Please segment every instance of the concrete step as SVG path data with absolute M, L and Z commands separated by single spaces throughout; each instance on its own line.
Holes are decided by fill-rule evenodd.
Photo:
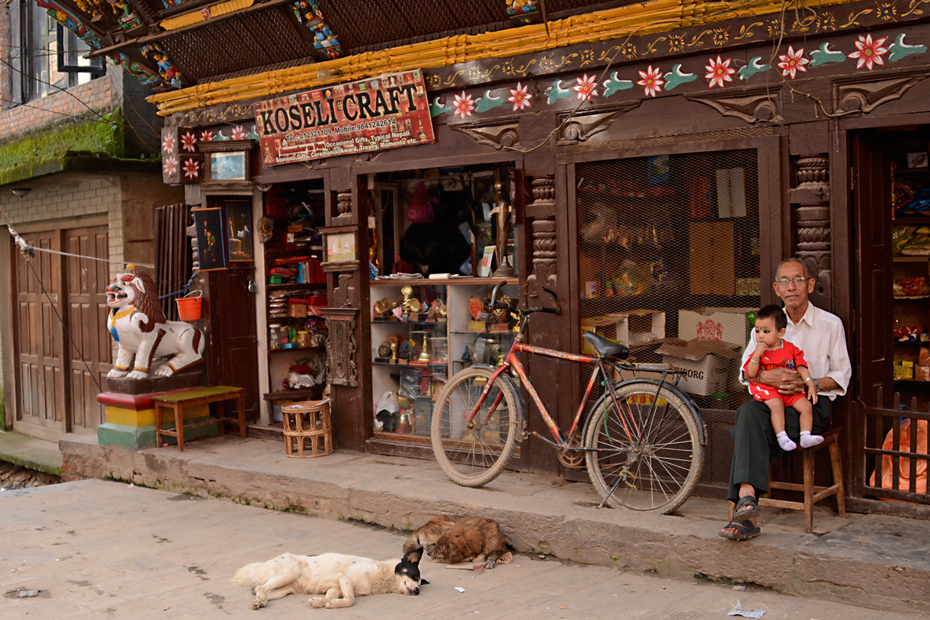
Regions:
M 842 519 L 827 508 L 817 507 L 814 520 L 815 534 L 805 534 L 802 512 L 763 509 L 763 536 L 740 544 L 718 537 L 727 513 L 727 502 L 694 497 L 674 516 L 643 514 L 628 510 L 596 509 L 599 497 L 589 483 L 574 483 L 552 476 L 507 472 L 483 489 L 467 489 L 449 482 L 435 462 L 341 451 L 316 459 L 288 459 L 280 441 L 226 435 L 191 442 L 182 453 L 173 447 L 134 451 L 97 445 L 93 437 L 61 440 L 63 480 L 104 477 L 177 492 L 185 492 L 269 508 L 367 522 L 409 531 L 441 513 L 480 515 L 496 519 L 517 551 L 549 554 L 564 560 L 690 579 L 697 575 L 722 581 L 757 584 L 780 592 L 880 609 L 925 612 L 930 600 L 930 530 L 925 522 L 886 516 L 851 514 Z

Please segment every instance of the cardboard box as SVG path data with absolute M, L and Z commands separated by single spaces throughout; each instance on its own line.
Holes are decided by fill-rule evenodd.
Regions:
M 735 295 L 734 240 L 734 225 L 732 221 L 689 222 L 689 277 L 691 294 Z
M 677 339 L 667 339 L 655 352 L 663 356 L 663 362 L 685 372 L 679 385 L 683 391 L 700 396 L 709 396 L 715 393 L 727 392 L 731 381 L 732 373 L 739 371 L 737 367 L 742 351 L 740 347 L 717 341 L 696 339 L 688 341 Z
M 666 312 L 643 309 L 622 313 L 615 313 L 601 316 L 582 319 L 581 324 L 582 333 L 592 331 L 606 338 L 617 341 L 628 346 L 635 346 L 665 339 Z M 582 339 L 582 354 L 595 355 L 596 351 L 586 340 Z
M 699 339 L 719 341 L 738 345 L 741 349 L 745 347 L 749 341 L 752 329 L 747 318 L 747 313 L 756 310 L 756 308 L 724 307 L 701 307 L 690 310 L 679 310 L 678 321 L 678 338 L 686 340 Z
M 288 316 L 294 318 L 307 318 L 307 304 L 289 304 L 287 311 Z

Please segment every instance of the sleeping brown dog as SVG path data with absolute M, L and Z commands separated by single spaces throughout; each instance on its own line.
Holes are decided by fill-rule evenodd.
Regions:
M 442 515 L 433 519 L 412 533 L 404 545 L 404 551 L 424 547 L 432 560 L 437 563 L 456 564 L 468 561 L 480 564 L 492 569 L 507 551 L 504 535 L 500 527 L 495 521 L 486 518 L 448 515 Z

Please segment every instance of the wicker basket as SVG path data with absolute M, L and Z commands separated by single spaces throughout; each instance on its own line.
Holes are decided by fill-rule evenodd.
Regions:
M 330 405 L 330 399 L 321 401 L 306 401 L 283 406 L 282 413 L 285 440 L 286 456 L 294 458 L 309 458 L 323 456 L 333 453 Z

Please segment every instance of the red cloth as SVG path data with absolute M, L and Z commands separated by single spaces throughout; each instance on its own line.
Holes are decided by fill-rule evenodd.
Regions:
M 790 342 L 783 339 L 781 348 L 776 350 L 764 350 L 760 360 L 760 370 L 771 370 L 779 368 L 786 368 L 796 370 L 799 366 L 808 367 L 803 351 Z M 761 401 L 772 399 L 781 399 L 787 408 L 807 396 L 805 392 L 793 395 L 782 395 L 774 388 L 763 384 L 750 381 L 749 389 L 751 394 L 756 400 Z M 751 356 L 743 368 L 747 378 L 749 377 L 748 366 L 751 360 Z

